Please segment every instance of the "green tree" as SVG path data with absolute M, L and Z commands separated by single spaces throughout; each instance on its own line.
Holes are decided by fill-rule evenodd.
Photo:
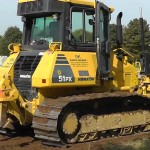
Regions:
M 110 24 L 110 30 L 109 35 L 111 47 L 111 50 L 113 50 L 117 48 L 116 39 L 116 25 L 114 24 Z
M 72 33 L 76 41 L 77 42 L 81 42 L 83 38 L 83 29 L 80 29 L 76 30 Z M 91 32 L 87 31 L 86 32 L 86 41 L 88 42 L 92 42 L 93 41 L 93 37 Z
M 131 20 L 127 26 L 126 28 L 125 26 L 124 33 L 124 46 L 127 50 L 136 55 L 140 55 L 138 54 L 140 53 L 142 49 L 141 48 L 141 35 L 140 24 L 140 20 L 136 18 L 136 19 Z M 145 48 L 146 50 L 150 50 L 150 46 L 149 48 L 150 42 L 150 31 L 146 20 L 144 20 L 144 27 L 145 43 Z
M 0 44 L 1 46 L 2 37 L 0 34 Z
M 21 43 L 22 39 L 21 41 L 22 37 L 22 33 L 19 29 L 19 28 L 15 26 L 16 27 L 9 27 L 6 31 L 3 37 L 0 38 L 0 55 L 9 55 L 8 45 L 11 43 Z

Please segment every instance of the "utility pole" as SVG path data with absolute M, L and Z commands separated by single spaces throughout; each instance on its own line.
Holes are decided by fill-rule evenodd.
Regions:
M 141 35 L 141 46 L 143 53 L 145 50 L 145 40 L 144 31 L 145 33 L 144 28 L 144 22 L 142 14 L 142 7 L 140 7 L 140 21 Z

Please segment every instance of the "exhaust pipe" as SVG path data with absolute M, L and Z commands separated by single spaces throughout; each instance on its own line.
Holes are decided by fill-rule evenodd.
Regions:
M 122 30 L 122 26 L 121 21 L 123 14 L 124 13 L 120 12 L 117 17 L 117 21 L 116 30 L 117 31 L 116 34 L 117 34 L 116 37 L 117 48 L 121 48 L 123 43 L 123 37 Z

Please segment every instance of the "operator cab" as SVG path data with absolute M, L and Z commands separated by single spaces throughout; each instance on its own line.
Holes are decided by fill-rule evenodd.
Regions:
M 86 4 L 74 4 L 66 2 L 60 2 L 56 0 L 41 0 L 29 1 L 25 2 L 24 0 L 20 0 L 18 4 L 18 15 L 22 16 L 22 21 L 24 22 L 23 41 L 22 46 L 24 50 L 44 50 L 44 51 L 48 49 L 51 42 L 62 42 L 63 48 L 61 49 L 65 50 L 86 51 L 96 51 L 96 40 L 95 9 L 94 7 Z M 108 25 L 110 16 L 109 12 L 102 8 L 100 14 L 100 25 L 101 35 L 100 39 L 103 43 L 104 46 L 107 40 L 108 42 Z

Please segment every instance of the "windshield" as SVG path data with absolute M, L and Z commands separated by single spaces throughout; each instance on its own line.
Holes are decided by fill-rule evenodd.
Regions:
M 59 38 L 58 40 L 59 34 L 59 20 L 54 19 L 53 15 L 48 17 L 44 17 L 38 18 L 33 19 L 32 23 L 31 34 L 30 41 L 30 45 L 46 45 L 44 44 L 48 45 L 52 42 L 58 42 Z

